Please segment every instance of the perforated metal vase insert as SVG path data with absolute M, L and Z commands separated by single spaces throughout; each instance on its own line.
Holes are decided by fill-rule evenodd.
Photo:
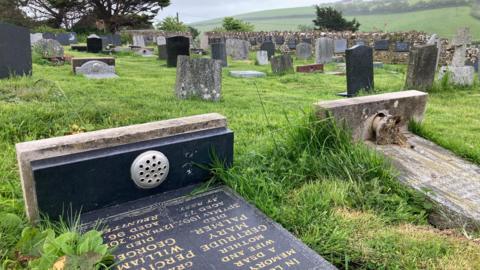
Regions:
M 139 188 L 146 189 L 150 189 L 155 188 L 162 184 L 168 176 L 169 170 L 169 162 L 167 157 L 162 153 L 158 151 L 148 151 L 139 155 L 133 162 L 131 166 L 131 177 L 134 182 Z

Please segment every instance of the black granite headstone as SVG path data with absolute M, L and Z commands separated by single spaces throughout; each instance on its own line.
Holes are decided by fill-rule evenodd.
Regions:
M 361 45 L 357 45 L 353 47 L 346 50 L 346 56 L 345 54 L 346 64 L 347 88 L 346 96 L 351 97 L 357 95 L 360 90 L 364 90 L 368 91 L 374 89 L 374 80 L 373 57 L 373 49 L 367 46 Z
M 189 56 L 190 54 L 190 42 L 189 38 L 182 36 L 174 36 L 176 37 L 171 37 L 166 39 L 167 53 L 167 66 L 170 67 L 176 67 L 177 65 L 177 57 L 180 55 L 184 55 Z
M 223 67 L 227 67 L 228 65 L 227 56 L 226 47 L 225 43 L 213 43 L 215 44 L 211 44 L 211 58 L 216 60 L 220 60 L 222 61 L 222 65 Z
M 32 71 L 32 57 L 30 39 L 30 34 L 29 29 L 5 23 L 0 23 L 0 79 L 12 76 L 16 76 L 31 75 Z
M 398 52 L 409 52 L 410 50 L 410 44 L 407 42 L 396 42 L 395 45 L 395 51 Z
M 269 59 L 275 55 L 275 43 L 274 43 L 270 41 L 266 41 L 261 44 L 260 49 L 261 50 L 267 51 Z
M 164 45 L 158 45 L 158 48 L 159 60 L 167 60 L 167 48 L 166 44 Z
M 96 35 L 93 34 L 87 37 L 87 51 L 91 53 L 98 53 L 103 51 L 104 47 L 104 40 L 100 37 Z
M 385 51 L 389 50 L 389 40 L 376 40 L 374 44 L 374 46 L 375 50 L 380 51 Z

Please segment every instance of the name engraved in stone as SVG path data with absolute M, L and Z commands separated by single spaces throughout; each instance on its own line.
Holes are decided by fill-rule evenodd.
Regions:
M 271 269 L 279 270 L 288 269 L 334 269 L 333 267 L 278 225 L 226 188 L 218 188 L 200 195 L 176 198 L 162 202 L 158 195 L 142 201 L 144 208 L 136 209 L 130 206 L 117 207 L 108 213 L 117 212 L 101 221 L 106 226 L 104 240 L 113 248 L 117 263 L 114 269 L 121 270 L 133 269 L 148 270 L 166 269 L 170 270 L 197 269 L 246 269 L 250 270 Z M 122 212 L 121 208 L 133 210 Z M 86 227 L 92 226 L 93 222 L 86 224 Z

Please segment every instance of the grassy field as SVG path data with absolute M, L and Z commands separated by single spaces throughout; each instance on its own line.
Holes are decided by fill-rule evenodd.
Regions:
M 341 269 L 480 269 L 480 247 L 472 235 L 454 231 L 438 231 L 426 223 L 430 206 L 423 197 L 401 186 L 395 179 L 395 171 L 379 156 L 359 144 L 352 144 L 347 133 L 326 122 L 318 122 L 310 118 L 312 103 L 321 100 L 337 99 L 336 93 L 345 91 L 345 77 L 320 74 L 291 74 L 279 77 L 270 74 L 265 78 L 252 80 L 233 78 L 227 75 L 229 70 L 256 70 L 269 72 L 269 67 L 254 66 L 253 61 L 231 62 L 229 67 L 224 69 L 222 101 L 216 104 L 197 100 L 179 100 L 174 97 L 175 69 L 166 68 L 164 61 L 125 54 L 117 57 L 117 71 L 120 78 L 115 80 L 89 80 L 72 74 L 69 66 L 58 67 L 35 64 L 33 77 L 0 81 L 0 146 L 3 150 L 0 159 L 0 221 L 11 220 L 9 224 L 0 222 L 0 260 L 15 259 L 21 230 L 26 224 L 13 144 L 23 141 L 59 136 L 79 130 L 88 131 L 204 113 L 217 112 L 226 116 L 230 127 L 235 133 L 235 167 L 229 171 L 217 170 L 217 179 L 229 185 L 331 262 Z M 423 134 L 480 164 L 480 154 L 478 106 L 480 99 L 480 89 L 475 87 L 468 89 L 440 89 L 431 94 Z M 375 71 L 376 91 L 383 92 L 402 90 L 406 67 L 387 65 L 385 69 Z M 21 217 L 16 222 L 14 216 Z
M 453 37 L 457 28 L 469 26 L 475 39 L 480 39 L 480 21 L 470 15 L 470 7 L 455 7 L 453 8 L 445 8 L 414 12 L 378 15 L 370 15 L 354 16 L 361 24 L 361 31 L 408 31 L 413 30 L 424 31 L 428 33 L 437 33 L 442 37 L 449 38 Z M 298 25 L 312 25 L 312 21 L 315 13 L 313 7 L 304 7 L 298 8 L 271 10 L 239 15 L 235 17 L 248 21 L 255 25 L 255 31 L 292 30 L 298 30 Z M 202 31 L 208 31 L 221 24 L 221 19 L 217 19 L 204 22 L 194 23 L 193 25 Z M 354 17 L 346 16 L 350 19 Z

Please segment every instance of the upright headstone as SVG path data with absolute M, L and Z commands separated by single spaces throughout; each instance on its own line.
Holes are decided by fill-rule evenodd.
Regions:
M 353 47 L 346 50 L 346 66 L 347 88 L 347 94 L 341 94 L 349 97 L 356 96 L 360 90 L 370 91 L 374 89 L 374 80 L 373 57 L 373 49 L 367 46 L 361 45 L 357 45 Z
M 75 32 L 71 32 L 67 34 L 69 34 L 69 45 L 72 44 L 76 44 L 78 43 L 77 34 Z
M 297 42 L 295 38 L 292 38 L 287 41 L 287 45 L 288 49 L 292 50 L 296 49 L 297 43 Z
M 211 58 L 215 60 L 219 60 L 222 62 L 222 66 L 225 67 L 229 66 L 228 65 L 227 55 L 225 43 L 215 43 L 211 44 Z
M 388 51 L 389 49 L 389 40 L 376 40 L 374 43 L 374 49 L 377 51 Z
M 132 36 L 133 46 L 138 47 L 142 47 L 140 48 L 146 47 L 145 40 L 143 35 L 134 35 Z
M 334 53 L 341 53 L 341 54 L 345 53 L 345 52 L 347 48 L 347 40 L 345 39 L 335 39 L 334 44 L 335 50 L 334 48 Z
M 56 40 L 50 39 L 42 39 L 34 44 L 32 48 L 34 52 L 40 55 L 41 57 L 49 59 L 52 58 L 63 58 L 64 56 L 64 49 L 62 45 Z
M 437 51 L 436 65 L 435 65 L 437 70 L 439 64 L 442 47 L 441 40 L 438 36 L 437 34 L 433 34 L 429 39 L 427 42 L 427 45 L 435 45 L 437 48 L 438 53 Z
M 209 44 L 209 39 L 208 35 L 207 35 L 204 33 L 203 32 L 200 36 L 200 48 L 204 50 L 208 50 L 209 48 L 210 42 Z
M 281 55 L 279 56 L 275 56 L 270 59 L 271 63 L 272 73 L 276 74 L 280 74 L 292 73 L 294 72 L 293 65 L 293 60 L 291 56 L 289 55 Z
M 275 43 L 274 43 L 271 41 L 266 41 L 262 43 L 260 47 L 260 50 L 267 51 L 269 59 L 275 55 Z
M 43 39 L 43 34 L 41 33 L 32 33 L 34 34 L 30 34 L 30 38 L 31 44 L 32 46 L 37 42 Z
M 237 60 L 247 60 L 249 56 L 249 48 L 250 44 L 248 41 L 236 39 L 227 39 L 226 42 L 227 55 L 232 57 L 232 59 Z
M 208 101 L 219 101 L 221 97 L 222 79 L 222 64 L 220 60 L 209 59 L 203 58 L 191 59 L 187 56 L 180 55 L 178 59 L 176 83 L 176 94 L 178 98 L 185 99 L 195 97 Z
M 27 28 L 17 26 L 5 23 L 0 23 L 0 79 L 12 76 L 16 76 L 31 75 L 32 71 L 32 59 L 31 48 L 30 33 Z
M 434 80 L 436 71 L 436 67 L 438 52 L 438 48 L 434 45 L 423 45 L 425 46 L 416 47 L 412 49 L 409 56 L 409 60 L 407 74 L 405 89 L 410 90 L 416 89 L 414 90 L 428 91 L 433 85 Z
M 467 46 L 472 43 L 472 37 L 469 28 L 462 28 L 457 30 L 457 34 L 452 41 L 452 45 L 455 47 L 455 51 L 453 57 L 451 65 L 446 67 L 441 67 L 439 74 L 439 79 L 443 79 L 444 75 L 448 75 L 451 83 L 458 85 L 465 86 L 469 86 L 473 85 L 475 76 L 475 71 L 473 66 L 465 66 Z
M 47 33 L 43 33 L 43 39 L 56 39 L 56 35 L 54 33 L 46 32 Z
M 71 37 L 70 33 L 57 33 L 55 39 L 56 40 L 63 46 L 67 46 L 71 44 L 70 37 L 71 39 Z
M 164 36 L 158 36 L 157 35 L 156 40 L 157 45 L 166 45 L 166 37 Z
M 122 45 L 121 36 L 118 34 L 110 34 L 105 36 L 104 35 L 105 41 L 108 45 L 112 45 L 117 47 Z
M 98 53 L 103 51 L 104 49 L 104 42 L 102 38 L 97 35 L 93 34 L 87 37 L 87 52 L 94 53 Z
M 167 50 L 167 46 L 166 44 L 164 45 L 160 45 L 158 46 L 158 50 L 159 60 L 167 60 L 168 55 Z
M 173 36 L 175 37 L 171 37 L 167 38 L 166 42 L 167 50 L 167 66 L 170 67 L 176 67 L 177 65 L 177 60 L 178 56 L 182 55 L 185 56 L 189 56 L 190 54 L 190 42 L 189 38 L 182 36 Z
M 322 37 L 318 39 L 317 38 L 315 46 L 316 54 L 316 63 L 319 64 L 325 64 L 331 62 L 334 55 L 334 43 L 333 39 L 325 37 Z
M 274 40 L 276 45 L 279 45 L 280 46 L 284 44 L 285 42 L 285 38 L 282 36 L 275 36 Z
M 259 65 L 268 65 L 269 63 L 268 52 L 263 50 L 261 50 L 256 52 L 256 64 Z
M 296 46 L 296 55 L 297 59 L 303 60 L 307 60 L 311 58 L 312 56 L 312 46 L 311 44 L 302 42 Z

